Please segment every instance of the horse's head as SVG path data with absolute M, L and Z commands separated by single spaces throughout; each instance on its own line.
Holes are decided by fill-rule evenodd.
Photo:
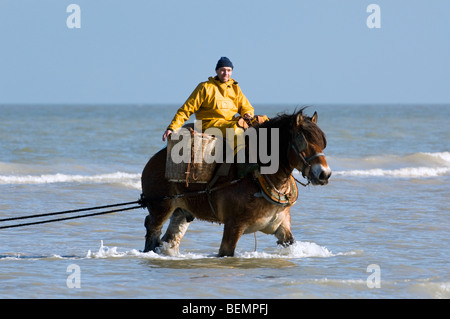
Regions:
M 311 117 L 304 116 L 302 109 L 292 117 L 290 140 L 288 150 L 288 159 L 291 166 L 302 172 L 303 177 L 307 178 L 313 185 L 326 185 L 331 174 L 331 170 L 328 165 L 323 152 L 327 144 L 325 135 L 317 125 L 317 112 Z

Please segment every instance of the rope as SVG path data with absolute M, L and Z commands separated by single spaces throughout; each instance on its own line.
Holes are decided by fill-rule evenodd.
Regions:
M 129 207 L 106 211 L 87 214 L 60 218 L 46 220 L 26 223 L 3 226 L 0 226 L 0 229 L 4 229 L 18 227 L 40 224 L 67 220 L 80 218 L 101 215 L 130 210 L 144 207 L 142 198 L 138 201 L 107 205 L 94 207 L 63 211 L 50 213 L 30 215 L 17 217 L 8 218 L 0 219 L 0 222 L 5 222 L 9 221 L 26 219 L 58 215 L 65 214 L 75 213 L 85 211 L 95 210 L 115 207 L 122 206 L 126 206 L 134 204 L 139 204 L 139 206 L 135 206 Z
M 142 193 L 139 200 L 131 202 L 122 203 L 78 209 L 56 212 L 14 217 L 0 219 L 0 223 L 5 222 L 42 217 L 44 217 L 88 211 L 122 206 L 126 206 L 134 204 L 140 205 L 101 212 L 99 212 L 81 215 L 58 218 L 39 221 L 17 224 L 2 226 L 0 226 L 0 230 L 3 229 L 34 225 L 67 220 L 101 215 L 124 211 L 140 208 L 146 208 L 148 204 L 147 200 Z M 181 197 L 186 197 L 199 195 L 204 193 L 208 194 L 212 192 L 232 185 L 242 180 L 241 179 L 237 179 L 212 188 L 195 192 L 178 194 L 170 196 L 165 196 L 158 199 L 163 200 L 173 199 Z

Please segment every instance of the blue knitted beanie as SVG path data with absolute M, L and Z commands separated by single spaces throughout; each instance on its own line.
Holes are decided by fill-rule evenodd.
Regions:
M 231 61 L 226 57 L 221 57 L 217 63 L 215 70 L 216 70 L 222 67 L 231 67 L 233 70 L 233 65 Z

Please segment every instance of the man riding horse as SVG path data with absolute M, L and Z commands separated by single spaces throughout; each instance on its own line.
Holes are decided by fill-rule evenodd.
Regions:
M 224 228 L 218 256 L 233 256 L 238 240 L 242 235 L 259 231 L 275 235 L 278 244 L 286 246 L 295 242 L 291 229 L 290 209 L 297 199 L 297 187 L 292 173 L 295 168 L 313 185 L 326 185 L 331 174 L 323 152 L 327 143 L 325 135 L 317 125 L 317 112 L 311 117 L 305 115 L 302 109 L 292 114 L 281 114 L 271 118 L 254 116 L 254 110 L 234 80 L 230 78 L 234 66 L 229 59 L 222 57 L 218 62 L 216 68 L 217 76 L 199 84 L 183 106 L 178 111 L 163 136 L 164 141 L 176 130 L 181 129 L 185 121 L 193 114 L 202 122 L 201 131 L 212 128 L 226 133 L 227 129 L 243 135 L 246 125 L 252 125 L 254 130 L 250 131 L 258 141 L 258 156 L 263 148 L 278 151 L 279 159 L 276 170 L 268 172 L 262 170 L 265 166 L 264 156 L 259 156 L 256 164 L 260 171 L 246 170 L 240 173 L 239 163 L 224 163 L 217 169 L 213 179 L 207 184 L 197 183 L 189 186 L 179 182 L 171 182 L 165 175 L 164 169 L 167 162 L 168 148 L 163 148 L 151 157 L 144 168 L 141 176 L 142 192 L 142 200 L 149 212 L 144 223 L 146 230 L 144 252 L 156 251 L 163 246 L 176 254 L 182 239 L 189 225 L 195 218 L 206 221 L 223 224 Z M 243 139 L 238 138 L 237 152 L 245 151 L 245 142 L 239 146 Z M 170 217 L 170 221 L 165 234 L 161 238 L 163 225 Z M 234 144 L 234 137 L 228 142 Z M 236 112 L 242 117 L 235 117 Z M 220 169 L 228 166 L 227 170 Z M 251 122 L 252 117 L 256 123 Z
M 233 129 L 236 136 L 242 135 L 247 127 L 249 122 L 254 121 L 262 122 L 268 120 L 267 116 L 260 116 L 254 119 L 254 109 L 239 87 L 238 82 L 231 78 L 232 72 L 234 67 L 231 61 L 226 57 L 221 57 L 217 63 L 215 71 L 217 75 L 214 77 L 209 77 L 208 81 L 201 82 L 192 93 L 184 104 L 178 110 L 172 121 L 162 136 L 163 142 L 175 131 L 181 128 L 191 115 L 195 114 L 197 120 L 201 120 L 203 131 L 209 128 L 214 127 L 220 129 L 225 138 L 227 129 Z M 239 175 L 243 176 L 256 167 L 243 164 L 237 166 Z M 244 145 L 236 145 L 235 153 L 241 151 Z M 235 117 L 237 113 L 241 117 Z

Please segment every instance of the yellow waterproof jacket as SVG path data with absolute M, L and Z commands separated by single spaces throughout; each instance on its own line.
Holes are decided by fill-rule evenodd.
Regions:
M 179 108 L 171 123 L 167 128 L 174 131 L 180 129 L 186 120 L 194 113 L 197 120 L 202 120 L 202 129 L 204 130 L 210 127 L 216 127 L 222 130 L 225 137 L 225 129 L 231 127 L 236 128 L 237 120 L 234 116 L 238 113 L 242 116 L 248 112 L 253 118 L 254 114 L 254 109 L 242 92 L 237 82 L 232 79 L 224 83 L 214 77 L 209 77 L 208 81 L 200 83 L 189 97 L 182 107 Z

